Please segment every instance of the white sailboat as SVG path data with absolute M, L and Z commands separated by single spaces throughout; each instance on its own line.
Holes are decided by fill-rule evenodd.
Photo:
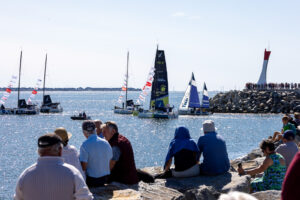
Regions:
M 116 106 L 114 108 L 114 113 L 119 114 L 133 114 L 134 109 L 134 105 L 133 100 L 128 100 L 128 76 L 129 58 L 129 50 L 127 53 L 127 59 L 126 72 L 125 79 L 123 84 L 121 93 L 119 97 L 118 102 L 122 104 L 122 107 Z M 125 99 L 124 101 L 124 97 L 125 95 Z
M 13 109 L 13 114 L 20 115 L 32 115 L 39 114 L 39 108 L 38 110 L 37 105 L 33 104 L 29 105 L 27 104 L 25 99 L 20 99 L 20 89 L 21 75 L 22 57 L 22 50 L 20 56 L 19 73 L 18 91 L 18 107 Z
M 46 53 L 45 62 L 44 74 L 43 89 L 43 100 L 42 104 L 40 108 L 40 112 L 45 113 L 58 113 L 63 112 L 63 108 L 61 107 L 59 102 L 57 102 L 53 103 L 51 98 L 50 95 L 45 95 L 45 87 L 46 79 L 47 61 L 47 55 Z
M 191 78 L 191 79 L 187 88 L 184 96 L 181 102 L 179 109 L 179 115 L 208 115 L 208 112 L 204 109 L 208 109 L 209 107 L 209 101 L 208 94 L 205 82 L 204 85 L 202 101 L 202 104 L 200 104 L 199 96 L 198 93 L 197 86 L 193 72 Z

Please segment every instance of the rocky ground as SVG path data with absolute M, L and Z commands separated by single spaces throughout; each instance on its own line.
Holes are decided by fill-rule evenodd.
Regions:
M 235 160 L 231 161 L 231 168 L 229 172 L 223 175 L 217 176 L 200 176 L 188 178 L 157 179 L 155 182 L 150 184 L 141 182 L 137 185 L 130 186 L 118 183 L 113 183 L 104 187 L 102 187 L 91 189 L 94 195 L 96 200 L 103 200 L 107 199 L 120 200 L 188 200 L 217 200 L 222 193 L 227 193 L 230 191 L 237 191 L 249 193 L 251 177 L 249 175 L 245 176 L 239 176 L 236 170 L 238 163 L 242 162 L 244 169 L 252 169 L 258 167 L 263 162 L 264 158 L 260 149 L 255 149 L 248 154 Z M 268 190 L 251 194 L 260 200 L 280 200 L 281 191 Z M 153 175 L 163 172 L 161 167 L 150 167 L 142 169 Z M 298 135 L 295 142 L 300 143 L 300 137 Z
M 223 93 L 219 93 L 210 99 L 211 111 L 218 113 L 291 113 L 300 111 L 300 90 L 274 91 L 269 90 L 265 91 L 250 90 L 238 91 L 235 90 Z

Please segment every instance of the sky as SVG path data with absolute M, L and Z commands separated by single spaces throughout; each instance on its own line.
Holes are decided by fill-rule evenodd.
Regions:
M 0 0 L 0 87 L 7 87 L 12 75 L 17 75 L 18 71 L 20 51 L 23 51 L 21 86 L 26 87 L 34 87 L 38 79 L 43 77 L 45 53 L 48 55 L 47 87 L 121 87 L 126 69 L 126 52 L 130 51 L 129 72 L 129 87 L 141 88 L 145 83 L 150 68 L 154 63 L 156 44 L 165 51 L 170 90 L 185 91 L 193 71 L 200 89 L 205 81 L 209 90 L 221 90 L 242 89 L 246 82 L 257 82 L 262 68 L 264 48 L 268 48 L 272 51 L 269 62 L 267 82 L 299 82 L 300 65 L 299 54 L 300 50 L 299 1 L 265 0 L 234 0 L 220 1 L 188 0 L 180 1 L 172 0 L 156 1 L 126 0 L 120 1 L 84 0 L 18 1 L 12 0 L 8 1 Z

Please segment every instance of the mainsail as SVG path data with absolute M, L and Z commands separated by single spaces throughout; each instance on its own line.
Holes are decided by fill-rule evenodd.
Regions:
M 200 108 L 200 104 L 199 97 L 197 89 L 196 81 L 195 80 L 193 72 L 192 75 L 191 79 L 187 88 L 184 96 L 180 105 L 180 110 L 187 110 L 189 108 Z
M 205 108 L 209 108 L 210 106 L 209 101 L 208 92 L 205 82 L 204 83 L 203 91 L 202 106 L 200 107 Z
M 139 98 L 138 98 L 136 103 L 139 105 L 141 104 L 141 101 L 144 102 L 146 101 L 146 98 L 148 94 L 151 90 L 153 79 L 155 73 L 153 72 L 155 71 L 154 67 L 151 67 L 150 71 L 147 78 L 146 84 L 143 86 L 142 91 L 139 96 Z
M 125 104 L 125 108 L 127 105 L 127 98 L 128 82 L 128 73 L 129 57 L 129 52 L 127 52 L 127 61 L 126 72 L 123 83 L 121 90 L 121 93 L 118 99 L 118 102 L 121 103 L 125 102 L 126 106 Z M 124 97 L 125 95 L 125 99 L 124 101 Z
M 151 97 L 150 108 L 159 109 L 168 107 L 169 102 L 168 89 L 168 81 L 166 64 L 164 51 L 162 50 L 158 50 L 157 48 L 156 54 L 154 67 L 155 69 L 154 79 L 152 85 Z
M 14 83 L 15 84 L 17 80 L 17 76 L 12 76 L 12 77 L 7 88 L 6 89 L 1 99 L 0 100 L 0 104 L 4 105 L 6 100 L 7 100 L 10 95 L 12 91 L 12 87 Z

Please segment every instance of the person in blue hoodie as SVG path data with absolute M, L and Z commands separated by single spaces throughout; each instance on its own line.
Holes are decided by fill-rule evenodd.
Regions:
M 198 147 L 200 151 L 200 157 L 203 153 L 203 161 L 200 165 L 200 171 L 201 175 L 219 175 L 228 172 L 229 168 L 230 168 L 230 164 L 227 151 L 226 144 L 222 137 L 217 134 L 215 129 L 215 125 L 213 121 L 211 120 L 206 120 L 203 124 L 203 128 L 204 136 L 200 136 L 199 140 L 198 141 Z
M 184 127 L 176 128 L 174 136 L 169 146 L 168 152 L 165 161 L 164 169 L 164 173 L 156 176 L 155 178 L 159 178 L 180 177 L 190 177 L 199 175 L 199 164 L 198 164 L 200 153 L 196 143 L 190 136 L 188 129 Z M 174 169 L 170 169 L 174 157 L 174 163 L 175 167 Z

